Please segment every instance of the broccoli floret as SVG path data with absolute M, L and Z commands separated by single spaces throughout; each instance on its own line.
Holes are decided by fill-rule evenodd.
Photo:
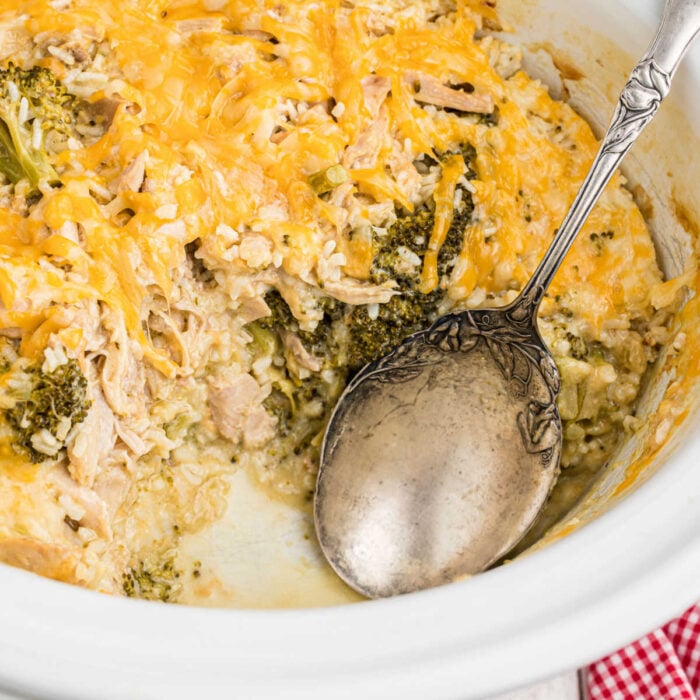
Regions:
M 431 210 L 424 208 L 418 212 L 397 218 L 384 235 L 375 236 L 375 253 L 372 263 L 370 274 L 371 281 L 378 284 L 394 280 L 401 290 L 417 288 L 420 276 L 422 260 L 433 229 L 434 215 Z
M 60 180 L 46 153 L 45 136 L 51 130 L 66 136 L 70 136 L 75 118 L 76 102 L 50 70 L 38 66 L 24 71 L 11 62 L 6 69 L 0 71 L 0 169 L 13 184 L 26 178 L 35 191 L 41 182 L 56 183 Z
M 355 307 L 349 315 L 347 321 L 349 329 L 349 343 L 347 365 L 350 375 L 355 373 L 368 363 L 388 353 L 395 348 L 408 336 L 429 326 L 438 317 L 438 306 L 443 297 L 442 292 L 438 291 L 425 295 L 409 290 L 400 295 L 396 295 L 387 303 L 379 306 L 376 318 L 371 317 L 366 306 Z
M 7 420 L 16 433 L 16 448 L 27 453 L 33 463 L 38 463 L 56 456 L 62 447 L 71 428 L 84 420 L 91 403 L 87 396 L 87 381 L 76 360 L 70 359 L 50 372 L 44 372 L 39 364 L 24 370 L 25 377 L 28 381 L 28 386 L 24 397 L 19 400 L 6 413 Z M 49 437 L 43 431 L 50 433 Z
M 424 256 L 434 227 L 435 215 L 432 208 L 426 206 L 416 212 L 401 216 L 386 230 L 375 236 L 375 250 L 369 279 L 376 284 L 392 281 L 396 283 L 398 292 L 388 303 L 380 305 L 371 315 L 367 305 L 352 306 L 327 298 L 319 300 L 325 315 L 313 331 L 302 331 L 287 304 L 277 290 L 269 292 L 264 299 L 271 310 L 271 315 L 248 326 L 259 347 L 261 331 L 266 347 L 280 330 L 294 331 L 309 352 L 324 359 L 327 366 L 343 369 L 351 376 L 366 364 L 390 352 L 409 335 L 427 327 L 437 318 L 446 295 L 442 287 L 424 295 L 420 290 L 420 277 Z M 449 275 L 462 248 L 465 228 L 472 218 L 473 204 L 469 191 L 462 187 L 459 205 L 454 209 L 452 222 L 438 256 L 438 272 L 441 279 Z M 270 399 L 269 411 L 277 415 L 281 425 L 289 422 L 288 412 L 294 413 L 290 392 L 285 390 Z M 473 148 L 465 147 L 464 157 L 471 161 L 473 157 Z
M 296 385 L 291 392 L 286 393 L 277 385 L 263 404 L 269 413 L 277 417 L 282 453 L 277 455 L 281 460 L 292 455 L 297 456 L 309 450 L 314 461 L 318 457 L 317 452 L 329 412 L 342 390 L 342 382 L 328 384 L 318 375 L 313 375 Z
M 281 295 L 278 290 L 271 290 L 265 295 L 264 299 L 266 304 L 270 310 L 270 315 L 262 318 L 255 322 L 258 326 L 273 330 L 284 329 L 293 330 L 299 326 L 289 307 Z
M 420 292 L 420 278 L 424 256 L 434 227 L 435 211 L 427 205 L 418 211 L 401 216 L 385 231 L 376 232 L 370 278 L 375 285 L 389 281 L 396 282 L 398 292 L 387 303 L 374 306 L 345 304 L 328 297 L 321 297 L 317 302 L 324 315 L 312 331 L 303 330 L 280 293 L 274 289 L 265 298 L 271 314 L 247 326 L 253 340 L 251 347 L 256 354 L 270 357 L 273 389 L 265 403 L 267 411 L 277 418 L 280 441 L 274 454 L 280 462 L 293 455 L 307 454 L 313 461 L 327 419 L 348 378 L 368 363 L 390 352 L 408 336 L 429 326 L 442 311 L 446 297 L 444 285 L 427 294 Z M 441 279 L 449 275 L 462 248 L 464 231 L 472 216 L 473 204 L 469 191 L 462 187 L 459 204 L 454 210 L 452 223 L 438 256 L 438 271 Z M 283 336 L 285 332 L 295 333 L 309 354 L 323 359 L 323 366 L 330 374 L 313 373 L 309 376 L 295 376 L 285 364 Z M 463 155 L 470 163 L 473 158 L 473 149 L 466 146 Z
M 342 318 L 345 309 L 345 305 L 329 297 L 324 297 L 318 300 L 319 307 L 323 312 L 323 316 L 313 331 L 302 330 L 286 302 L 277 290 L 272 290 L 265 295 L 265 301 L 271 312 L 269 316 L 263 318 L 246 326 L 259 346 L 268 345 L 282 329 L 296 334 L 309 352 L 319 357 L 327 359 L 332 366 L 341 366 L 335 360 L 340 352 L 339 341 L 335 333 L 335 322 Z
M 376 250 L 371 269 L 371 279 L 376 285 L 393 279 L 401 290 L 417 290 L 423 259 L 433 230 L 435 219 L 434 211 L 426 206 L 417 212 L 398 217 L 384 235 L 376 237 L 375 242 Z M 452 222 L 438 256 L 438 273 L 441 278 L 449 275 L 462 248 L 465 229 L 471 219 L 474 207 L 470 192 L 460 187 L 460 202 L 453 212 Z
M 373 261 L 370 278 L 376 285 L 393 279 L 397 284 L 399 292 L 388 303 L 379 306 L 376 317 L 371 317 L 366 306 L 351 307 L 346 318 L 349 331 L 348 367 L 351 375 L 366 364 L 386 354 L 396 347 L 409 335 L 429 326 L 439 315 L 441 304 L 445 298 L 445 291 L 439 288 L 425 295 L 418 289 L 423 260 L 434 224 L 434 212 L 426 207 L 415 213 L 399 217 L 387 231 L 375 241 L 376 251 Z M 472 216 L 473 204 L 469 191 L 462 189 L 460 203 L 453 213 L 453 220 L 438 256 L 438 273 L 441 279 L 450 274 L 463 245 L 464 231 Z
M 288 306 L 278 291 L 272 289 L 264 298 L 271 311 L 270 315 L 246 326 L 253 339 L 252 349 L 256 355 L 270 357 L 274 360 L 270 369 L 272 391 L 264 403 L 266 410 L 277 419 L 280 439 L 274 455 L 281 464 L 285 459 L 305 454 L 313 461 L 317 458 L 317 451 L 327 418 L 345 383 L 345 360 L 344 337 L 347 333 L 342 321 L 346 305 L 329 298 L 322 298 L 317 302 L 324 315 L 313 331 L 302 330 Z M 324 360 L 324 367 L 332 372 L 322 377 L 319 373 L 297 376 L 284 362 L 284 344 L 281 337 L 284 332 L 294 332 L 309 353 Z
M 181 589 L 178 583 L 181 573 L 176 567 L 174 557 L 169 556 L 160 562 L 140 561 L 133 566 L 127 568 L 122 577 L 122 586 L 125 596 L 157 601 L 168 602 L 174 599 Z

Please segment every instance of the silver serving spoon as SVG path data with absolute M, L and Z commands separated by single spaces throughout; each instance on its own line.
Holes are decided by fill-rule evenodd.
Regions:
M 524 535 L 544 505 L 559 471 L 562 430 L 556 403 L 560 382 L 558 371 L 537 330 L 536 314 L 543 295 L 585 220 L 624 155 L 659 107 L 681 58 L 700 29 L 700 0 L 668 0 L 654 41 L 624 87 L 610 127 L 580 191 L 545 256 L 519 297 L 506 308 L 473 310 L 443 316 L 428 330 L 413 334 L 391 353 L 367 366 L 350 382 L 330 419 L 323 446 L 315 500 L 316 529 L 323 552 L 333 568 L 351 587 L 368 597 L 384 597 L 439 585 L 482 571 L 509 551 Z

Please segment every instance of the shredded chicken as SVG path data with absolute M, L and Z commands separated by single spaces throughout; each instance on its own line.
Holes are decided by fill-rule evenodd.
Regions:
M 125 192 L 138 192 L 143 184 L 146 172 L 147 153 L 141 152 L 130 162 L 124 170 L 110 185 L 110 189 L 113 193 L 118 194 Z
M 391 83 L 390 79 L 382 76 L 372 75 L 361 80 L 365 105 L 372 117 L 376 119 L 379 114 L 381 106 L 391 90 Z
M 102 470 L 98 475 L 94 484 L 94 490 L 97 495 L 105 505 L 109 515 L 113 518 L 119 508 L 123 503 L 128 493 L 130 486 L 130 478 L 124 467 L 118 464 L 112 464 L 107 468 Z
M 383 106 L 379 111 L 378 115 L 361 134 L 355 143 L 346 149 L 342 159 L 342 165 L 347 169 L 357 169 L 370 168 L 376 165 L 377 159 L 384 142 L 388 136 L 389 120 L 388 112 Z
M 205 17 L 201 18 L 178 21 L 176 27 L 178 32 L 185 35 L 190 34 L 208 32 L 219 32 L 223 31 L 225 24 L 223 17 Z
M 337 282 L 331 281 L 324 282 L 324 291 L 331 296 L 345 303 L 357 305 L 362 304 L 371 304 L 375 303 L 382 304 L 387 303 L 392 297 L 398 293 L 396 290 L 384 286 L 365 284 L 350 278 L 344 278 Z
M 133 430 L 128 427 L 121 421 L 115 421 L 115 429 L 118 436 L 131 452 L 137 458 L 142 456 L 148 452 L 148 447 L 144 440 Z
M 0 561 L 10 565 L 19 567 L 46 577 L 73 583 L 79 583 L 76 570 L 79 561 L 73 549 L 67 546 L 59 545 L 24 537 L 11 537 L 0 540 Z
M 251 297 L 247 298 L 242 301 L 238 311 L 238 315 L 245 324 L 250 323 L 270 315 L 270 310 L 262 297 L 258 296 L 259 297 Z
M 68 514 L 79 526 L 88 528 L 107 541 L 112 540 L 112 529 L 106 504 L 93 489 L 81 486 L 74 481 L 62 465 L 58 464 L 52 469 L 48 479 L 49 485 L 55 488 L 59 502 L 69 499 L 71 504 L 80 511 L 73 516 L 69 513 Z M 70 510 L 70 504 L 66 507 Z
M 81 329 L 81 333 L 84 345 L 84 350 L 89 359 L 92 359 L 91 353 L 99 352 L 106 344 L 108 336 L 101 324 L 101 316 L 99 304 L 94 300 L 86 300 L 77 305 L 75 316 L 73 322 Z
M 436 106 L 449 108 L 465 112 L 488 114 L 493 112 L 494 106 L 492 96 L 486 93 L 476 92 L 467 92 L 463 90 L 448 87 L 435 78 L 424 73 L 413 71 L 409 71 L 404 74 L 404 81 L 415 88 L 415 100 Z
M 273 437 L 276 421 L 265 410 L 261 403 L 266 393 L 250 374 L 244 374 L 235 378 L 231 383 L 224 386 L 212 381 L 209 393 L 209 406 L 214 423 L 222 436 L 236 443 L 242 442 L 248 448 L 259 447 Z
M 115 429 L 114 415 L 107 404 L 99 386 L 94 386 L 91 406 L 84 421 L 78 425 L 67 444 L 67 452 L 69 460 L 68 469 L 71 476 L 79 485 L 89 487 L 93 485 L 100 466 L 113 448 L 117 437 Z
M 100 378 L 101 388 L 108 404 L 116 416 L 145 416 L 145 397 L 142 391 L 144 380 L 143 364 L 139 360 L 139 354 L 134 352 L 133 343 L 126 332 L 123 319 L 106 307 L 103 311 L 103 325 L 112 332 L 110 342 L 103 351 L 104 361 Z
M 281 339 L 288 356 L 288 364 L 292 360 L 300 367 L 307 369 L 313 372 L 318 372 L 322 369 L 324 362 L 322 358 L 318 358 L 314 356 L 305 348 L 297 335 L 289 331 L 283 331 L 281 334 Z
M 4 62 L 9 58 L 22 54 L 31 43 L 31 38 L 26 31 L 22 23 L 18 22 L 16 23 L 0 25 L 0 59 Z

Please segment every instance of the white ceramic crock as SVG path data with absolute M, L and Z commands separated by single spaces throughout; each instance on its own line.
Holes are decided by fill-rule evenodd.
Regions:
M 600 482 L 597 505 L 584 507 L 571 525 L 586 523 L 573 533 L 509 565 L 455 585 L 389 600 L 340 607 L 289 611 L 239 611 L 186 608 L 111 598 L 45 580 L 15 569 L 0 566 L 0 688 L 25 696 L 68 699 L 181 698 L 342 698 L 461 699 L 483 697 L 573 668 L 612 650 L 676 614 L 700 596 L 700 422 L 695 411 L 685 422 L 679 435 L 623 496 L 612 496 L 626 465 L 620 464 Z M 527 40 L 559 49 L 587 77 L 571 91 L 593 118 L 606 116 L 634 61 L 643 51 L 661 11 L 661 0 L 648 0 L 503 0 L 504 11 Z M 698 134 L 691 131 L 700 110 L 700 46 L 696 47 L 677 76 L 670 102 L 635 151 L 644 171 L 638 181 L 655 190 L 652 199 L 682 197 L 687 211 L 698 213 Z M 655 203 L 656 228 L 679 229 L 665 206 Z M 667 266 L 674 267 L 673 244 Z

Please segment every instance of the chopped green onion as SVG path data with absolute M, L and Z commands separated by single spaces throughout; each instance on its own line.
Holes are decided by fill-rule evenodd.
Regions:
M 336 164 L 313 174 L 308 177 L 308 182 L 316 194 L 320 195 L 329 192 L 338 186 L 345 183 L 348 179 L 348 174 L 343 166 Z

